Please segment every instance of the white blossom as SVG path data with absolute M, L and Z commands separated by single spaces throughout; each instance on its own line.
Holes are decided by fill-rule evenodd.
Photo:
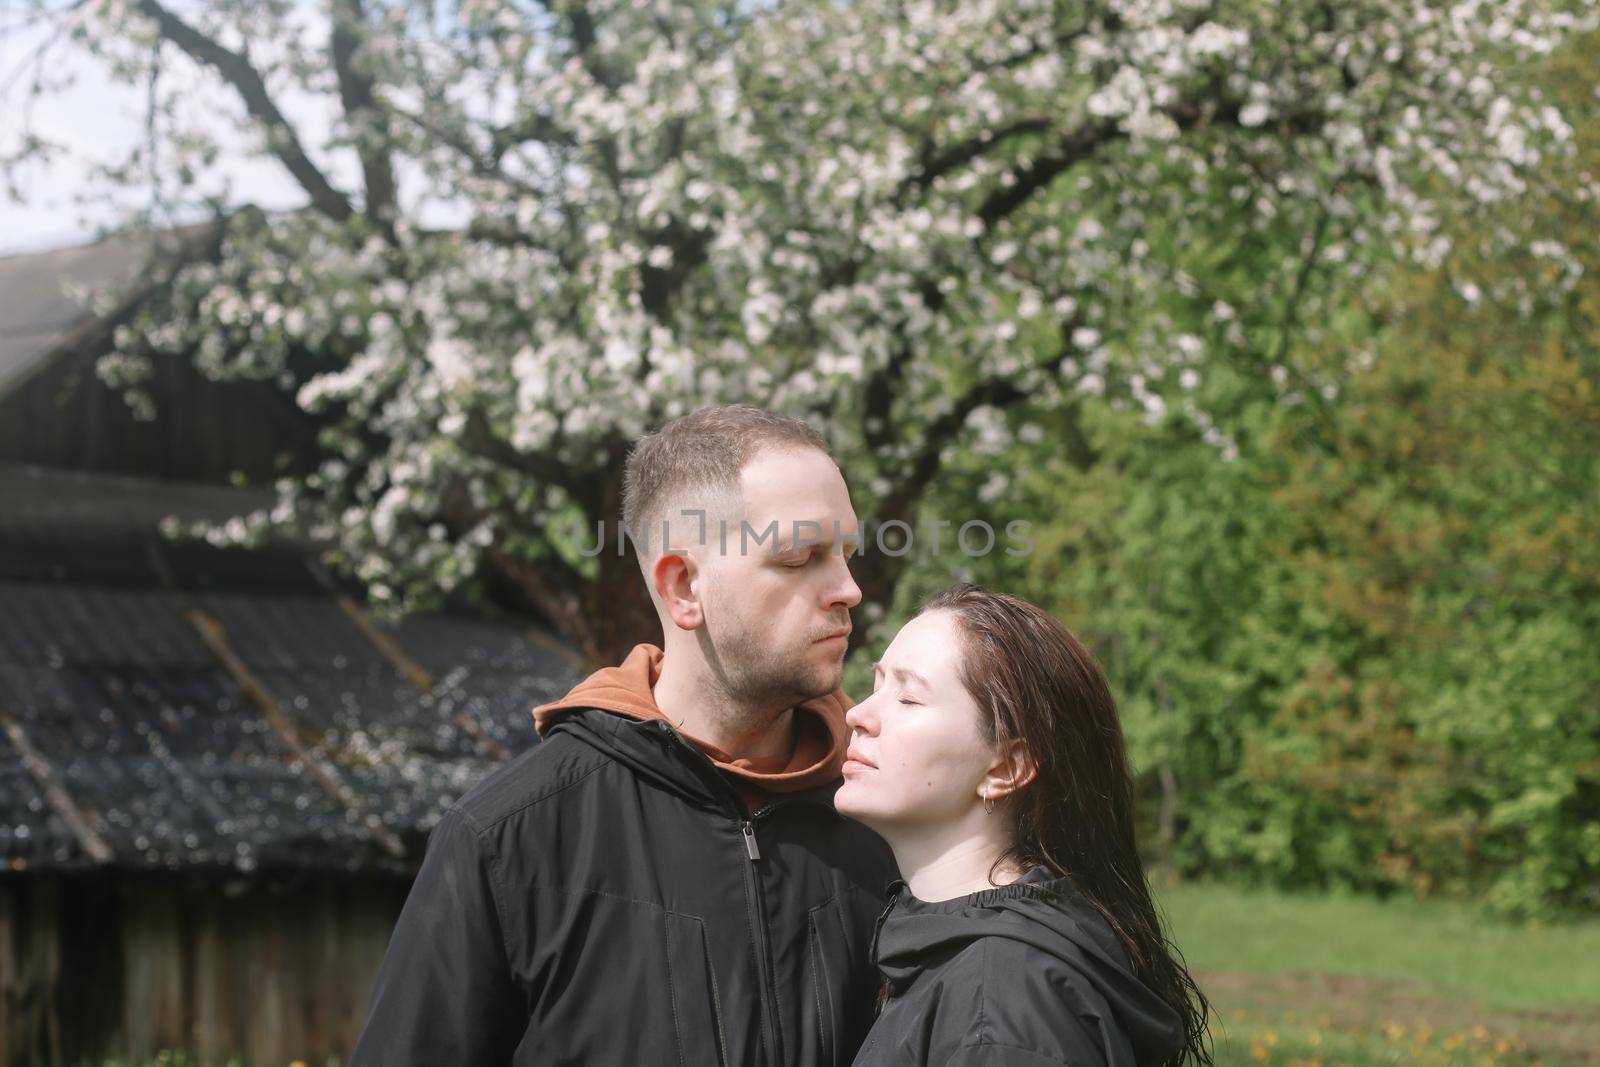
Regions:
M 747 6 L 625 0 L 591 5 L 592 38 L 541 9 L 475 0 L 425 20 L 406 5 L 374 6 L 367 41 L 400 188 L 385 225 L 367 215 L 355 142 L 380 136 L 372 116 L 343 116 L 336 141 L 302 140 L 355 219 L 312 206 L 230 226 L 215 260 L 184 267 L 159 311 L 121 328 L 99 371 L 147 415 L 153 355 L 190 353 L 210 376 L 284 383 L 305 410 L 345 412 L 368 433 L 331 429 L 327 459 L 315 473 L 278 488 L 278 505 L 234 535 L 293 520 L 338 542 L 342 559 L 399 607 L 466 579 L 502 528 L 530 538 L 568 490 L 530 473 L 534 456 L 585 487 L 613 478 L 606 447 L 707 403 L 739 400 L 827 418 L 847 453 L 871 453 L 864 488 L 879 500 L 905 491 L 920 448 L 1000 451 L 1019 435 L 1003 410 L 980 405 L 953 441 L 921 439 L 971 382 L 1002 382 L 1040 407 L 1099 397 L 1156 419 L 1189 419 L 1226 458 L 1238 445 L 1209 419 L 1199 369 L 1208 345 L 1245 350 L 1282 321 L 1281 299 L 1307 264 L 1318 273 L 1312 292 L 1364 284 L 1400 258 L 1441 265 L 1458 253 L 1441 222 L 1459 209 L 1492 212 L 1527 188 L 1531 168 L 1571 148 L 1574 132 L 1559 111 L 1498 72 L 1549 49 L 1585 22 L 1539 0 L 1435 0 L 1324 11 L 1299 0 L 1259 9 L 1184 0 L 1116 0 L 1086 34 L 1071 33 L 1055 4 L 982 1 Z M 216 5 L 204 24 L 269 70 L 269 81 L 341 113 L 337 85 L 300 5 Z M 163 172 L 200 174 L 196 186 L 161 190 L 174 203 L 201 210 L 219 188 L 199 146 L 204 114 L 244 115 L 222 81 L 197 71 L 183 91 L 156 77 Z M 154 28 L 133 5 L 96 0 L 70 16 L 123 80 L 148 87 Z M 1558 234 L 1525 250 L 1531 290 L 1571 285 L 1578 265 Z M 864 448 L 866 396 L 895 367 L 881 447 Z M 1251 269 L 1199 278 L 1192 251 L 1237 247 Z M 439 535 L 447 492 L 487 513 L 481 524 Z M 1272 250 L 1327 225 L 1323 244 Z M 1277 366 L 1270 379 L 1287 394 L 1289 369 Z M 1463 281 L 1463 300 L 1488 298 Z

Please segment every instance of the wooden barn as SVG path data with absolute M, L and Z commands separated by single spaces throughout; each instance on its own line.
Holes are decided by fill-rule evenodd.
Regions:
M 260 1067 L 349 1056 L 372 980 L 431 828 L 454 799 L 505 759 L 537 742 L 528 709 L 568 687 L 578 672 L 569 651 L 521 617 L 465 605 L 380 628 L 317 563 L 316 545 L 285 543 L 253 552 L 161 537 L 162 517 L 224 519 L 262 505 L 263 491 L 221 484 L 235 471 L 257 480 L 309 460 L 313 429 L 270 387 L 211 383 L 182 365 L 159 369 L 156 422 L 135 422 L 91 372 L 113 325 L 153 277 L 147 242 L 128 238 L 78 250 L 0 259 L 0 1067 L 90 1064 L 180 1047 L 213 1064 L 235 1055 Z M 88 277 L 93 284 L 124 283 L 130 296 L 107 314 L 91 318 L 60 293 L 63 279 Z

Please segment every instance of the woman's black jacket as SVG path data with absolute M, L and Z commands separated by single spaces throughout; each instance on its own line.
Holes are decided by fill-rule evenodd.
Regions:
M 894 900 L 875 937 L 874 955 L 890 993 L 855 1062 L 856 1067 L 1148 1067 L 1162 1063 L 1182 1046 L 1181 1018 L 1133 973 L 1126 953 L 1102 918 L 1064 879 L 1054 879 L 1044 867 L 1034 867 L 1015 883 L 944 902 L 921 902 L 901 881 L 891 891 Z
M 351 1067 L 481 1067 L 550 1065 L 728 1067 L 849 1064 L 869 1024 L 877 980 L 869 953 L 873 933 L 896 869 L 882 838 L 834 812 L 830 798 L 837 784 L 779 797 L 748 817 L 733 787 L 700 752 L 663 721 L 643 722 L 590 708 L 555 722 L 542 743 L 493 774 L 454 806 L 436 828 L 380 969 Z

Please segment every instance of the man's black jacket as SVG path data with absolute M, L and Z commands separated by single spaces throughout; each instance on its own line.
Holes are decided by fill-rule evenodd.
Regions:
M 736 791 L 705 756 L 664 721 L 639 721 L 591 708 L 557 720 L 542 743 L 500 769 L 459 801 L 437 825 L 379 972 L 351 1067 L 489 1067 L 493 1065 L 675 1065 L 679 1067 L 849 1064 L 870 1024 L 877 977 L 869 952 L 887 886 L 897 876 L 891 852 L 874 832 L 835 813 L 830 799 L 838 783 L 778 797 L 748 817 Z

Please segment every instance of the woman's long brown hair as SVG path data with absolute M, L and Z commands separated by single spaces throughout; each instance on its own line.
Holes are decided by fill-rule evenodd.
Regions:
M 961 583 L 931 598 L 922 610 L 953 613 L 964 645 L 959 676 L 980 709 L 980 728 L 989 744 L 1020 738 L 1037 767 L 1035 779 L 1007 797 L 1004 808 L 1015 821 L 1014 843 L 995 865 L 1024 870 L 1040 865 L 1067 879 L 1098 910 L 1128 952 L 1137 974 L 1183 1021 L 1185 1043 L 1162 1067 L 1213 1062 L 1208 1035 L 1209 1003 L 1183 964 L 1181 954 L 1163 933 L 1136 845 L 1133 790 L 1120 723 L 1108 684 L 1089 651 L 1049 614 L 1023 600 Z

